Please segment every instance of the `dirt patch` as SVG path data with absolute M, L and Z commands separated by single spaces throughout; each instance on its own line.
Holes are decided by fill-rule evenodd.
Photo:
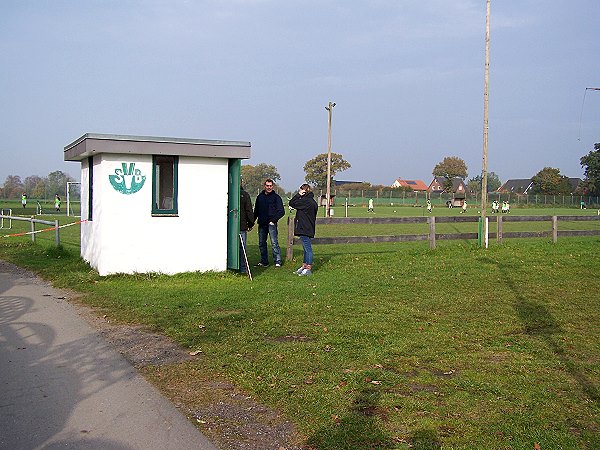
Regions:
M 101 329 L 100 334 L 124 356 L 133 365 L 137 368 L 144 367 L 148 365 L 155 365 L 174 364 L 194 359 L 196 358 L 170 340 L 162 336 L 144 331 L 142 327 L 138 326 L 131 326 L 121 325 Z
M 135 367 L 156 386 L 220 449 L 241 450 L 257 449 L 274 450 L 303 450 L 302 441 L 293 424 L 276 411 L 264 406 L 226 380 L 207 378 L 195 362 L 204 357 L 202 353 L 192 356 L 189 352 L 167 337 L 147 331 L 143 326 L 111 323 L 104 317 L 98 317 L 90 307 L 79 304 L 76 306 L 89 323 Z
M 358 405 L 353 408 L 353 411 L 363 416 L 368 417 L 377 417 L 384 422 L 388 422 L 388 418 L 389 414 L 387 409 L 385 408 L 373 405 Z
M 201 365 L 191 362 L 172 365 L 148 366 L 141 371 L 170 398 L 177 407 L 189 417 L 212 442 L 222 449 L 247 450 L 251 449 L 286 450 L 301 450 L 303 440 L 296 431 L 293 425 L 275 410 L 264 406 L 229 382 L 212 378 L 202 370 Z
M 397 373 L 407 378 L 415 378 L 420 376 L 421 372 L 425 371 L 436 377 L 451 378 L 457 375 L 458 371 L 453 369 L 446 370 L 442 370 L 434 368 L 429 367 L 429 368 L 425 367 L 422 369 L 414 369 L 408 372 L 400 372 L 396 370 L 384 367 L 385 370 L 389 370 L 393 372 Z
M 437 386 L 429 384 L 411 383 L 410 382 L 409 387 L 410 391 L 415 392 L 431 392 L 435 393 L 439 391 L 439 389 Z
M 428 368 L 427 371 L 433 375 L 438 377 L 449 378 L 456 376 L 457 372 L 457 371 L 452 369 L 446 370 L 442 370 L 434 368 Z
M 270 338 L 267 339 L 277 342 L 310 342 L 316 340 L 313 338 L 308 336 L 302 335 L 287 335 L 283 336 L 279 336 Z
M 192 356 L 189 351 L 181 347 L 171 339 L 156 333 L 152 333 L 140 325 L 112 323 L 106 315 L 100 317 L 95 310 L 77 301 L 76 303 L 71 302 L 78 310 L 80 316 L 84 318 L 89 324 L 96 328 L 102 337 L 131 363 L 135 367 L 139 369 L 149 365 L 158 366 L 169 364 L 174 364 L 197 359 L 197 355 Z

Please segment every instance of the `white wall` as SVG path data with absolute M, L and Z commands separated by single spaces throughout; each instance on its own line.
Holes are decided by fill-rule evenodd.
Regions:
M 192 271 L 224 271 L 227 267 L 227 215 L 228 159 L 217 158 L 180 157 L 178 168 L 178 217 L 152 217 L 152 157 L 148 155 L 101 154 L 94 157 L 93 190 L 93 221 L 82 225 L 81 255 L 101 274 L 158 272 L 169 274 Z M 147 177 L 143 186 L 137 193 L 126 195 L 115 190 L 108 179 L 123 163 L 132 163 Z M 87 217 L 87 163 L 82 160 L 82 219 Z

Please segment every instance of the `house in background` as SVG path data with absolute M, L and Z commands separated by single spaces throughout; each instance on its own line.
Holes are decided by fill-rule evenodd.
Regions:
M 527 179 L 511 179 L 506 181 L 496 192 L 499 193 L 505 193 L 512 194 L 527 195 L 531 194 L 534 184 L 531 178 Z M 571 194 L 575 193 L 583 181 L 581 178 L 575 177 L 569 177 L 568 181 L 571 188 Z
M 571 187 L 571 194 L 578 192 L 579 187 L 582 185 L 583 181 L 581 178 L 575 177 L 569 177 L 568 180 Z
M 411 188 L 415 192 L 426 192 L 428 189 L 427 185 L 421 180 L 410 180 L 396 179 L 394 183 L 390 186 L 393 188 L 407 187 Z
M 462 206 L 466 197 L 466 187 L 463 179 L 459 177 L 452 178 L 452 186 L 451 190 L 446 190 L 447 178 L 439 176 L 433 179 L 428 188 L 429 195 L 441 194 L 445 193 L 448 194 L 452 194 L 452 198 L 448 200 L 449 206 L 458 207 Z
M 355 185 L 366 184 L 366 182 L 362 181 L 358 181 L 338 180 L 333 180 L 334 186 L 336 188 L 346 189 L 347 185 Z
M 501 193 L 507 193 L 527 195 L 533 186 L 533 183 L 531 179 L 512 179 L 508 180 L 499 187 L 496 192 Z

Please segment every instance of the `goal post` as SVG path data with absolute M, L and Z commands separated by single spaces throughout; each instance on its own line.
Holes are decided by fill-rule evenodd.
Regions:
M 72 184 L 73 185 L 81 185 L 81 182 L 67 182 L 66 185 L 66 205 L 67 203 L 66 210 L 66 214 L 67 216 L 74 215 L 76 214 L 72 214 L 73 210 L 71 203 L 71 198 L 70 193 Z

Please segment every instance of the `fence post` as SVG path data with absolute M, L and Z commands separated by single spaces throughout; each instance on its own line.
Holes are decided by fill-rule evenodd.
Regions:
M 489 245 L 489 217 L 485 217 L 484 230 L 484 247 L 487 249 Z
M 294 232 L 294 221 L 292 217 L 293 216 L 288 216 L 287 224 L 288 226 L 288 235 L 286 255 L 286 260 L 290 262 L 293 258 L 293 254 Z
M 59 226 L 59 221 L 57 220 L 55 220 L 55 243 L 56 247 L 60 246 Z
M 504 218 L 500 215 L 497 215 L 497 240 L 499 244 L 502 244 L 503 242 L 503 222 L 502 218 Z
M 31 230 L 32 242 L 35 242 L 36 238 L 35 227 L 35 221 L 34 223 L 33 218 L 32 216 L 30 220 L 31 226 Z
M 432 216 L 428 218 L 429 226 L 429 239 L 430 249 L 435 249 L 436 247 L 435 225 L 435 216 Z
M 556 243 L 557 242 L 558 232 L 558 220 L 557 216 L 552 216 L 552 237 L 553 243 Z

